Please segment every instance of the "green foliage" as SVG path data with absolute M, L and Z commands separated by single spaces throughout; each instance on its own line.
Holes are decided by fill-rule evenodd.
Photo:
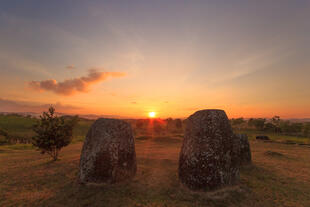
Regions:
M 304 123 L 303 130 L 303 136 L 308 137 L 310 137 L 310 123 L 308 122 L 309 123 Z
M 298 137 L 310 137 L 310 123 L 304 123 L 292 122 L 288 120 L 282 120 L 279 116 L 275 116 L 270 119 L 258 118 L 251 118 L 246 122 L 243 118 L 231 119 L 231 124 L 234 130 L 240 131 L 241 130 L 254 131 L 252 130 L 257 131 L 261 133 L 274 133 L 282 136 L 284 135 Z
M 142 129 L 144 127 L 145 123 L 145 121 L 141 119 L 140 119 L 136 121 L 136 128 L 138 129 Z
M 162 133 L 164 128 L 163 127 L 163 123 L 159 122 L 161 121 L 154 120 L 153 125 L 153 129 L 156 134 L 161 134 Z
M 289 121 L 282 121 L 280 122 L 280 126 L 281 132 L 283 132 L 285 134 L 293 134 L 297 135 L 301 134 L 303 128 L 303 124 L 301 123 L 292 123 Z
M 178 133 L 183 131 L 183 126 L 185 126 L 182 120 L 178 118 L 176 119 L 168 118 L 164 120 L 166 125 L 166 131 L 169 132 Z
M 281 132 L 280 124 L 281 122 L 280 116 L 274 116 L 271 120 L 271 122 L 274 126 L 274 132 L 279 133 Z
M 31 143 L 31 138 L 35 135 L 32 129 L 33 124 L 35 124 L 36 118 L 29 117 L 25 117 L 20 115 L 14 114 L 9 114 L 7 115 L 0 115 L 0 129 L 5 131 L 7 135 L 5 135 L 6 139 L 6 140 L 5 144 L 26 143 Z
M 240 117 L 240 118 L 233 119 L 235 118 L 231 119 L 231 124 L 235 126 L 240 125 L 244 123 L 245 123 L 245 122 L 244 118 Z
M 0 129 L 0 135 L 6 137 L 8 136 L 8 132 L 5 130 L 4 129 Z
M 69 145 L 72 140 L 73 134 L 73 127 L 77 124 L 78 118 L 76 117 L 71 118 L 57 117 L 55 114 L 55 109 L 51 106 L 47 112 L 43 112 L 43 116 L 40 116 L 40 120 L 32 127 L 36 135 L 33 139 L 33 145 L 41 150 L 41 154 L 46 153 L 50 155 L 54 159 L 52 160 L 57 160 L 59 152 L 60 152 L 61 148 L 65 147 L 65 146 Z
M 182 129 L 182 120 L 178 118 L 179 119 L 175 119 L 175 125 L 177 129 Z
M 272 132 L 276 132 L 277 130 L 276 131 L 277 128 L 274 124 L 269 122 L 270 123 L 266 123 L 264 126 L 264 131 Z
M 0 145 L 1 145 L 5 144 L 9 142 L 10 137 L 7 131 L 3 129 L 0 129 Z
M 272 119 L 272 123 L 276 126 L 278 127 L 280 123 L 281 119 L 280 120 L 280 116 L 274 116 Z
M 241 118 L 232 118 L 230 121 L 231 124 L 233 128 L 235 128 L 239 130 L 244 127 L 244 125 L 246 122 L 243 117 L 239 117 Z
M 262 118 L 251 118 L 250 120 L 249 118 L 248 124 L 249 126 L 253 126 L 258 130 L 263 130 L 265 125 L 266 119 Z

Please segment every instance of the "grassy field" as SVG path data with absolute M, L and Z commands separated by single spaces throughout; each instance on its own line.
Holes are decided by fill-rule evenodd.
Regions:
M 13 115 L 0 115 L 0 129 L 7 131 L 11 137 L 24 138 L 30 140 L 34 135 L 32 128 L 33 124 L 35 124 L 36 120 L 35 118 L 21 116 L 12 114 Z M 306 144 L 310 144 L 310 138 L 303 137 L 289 136 L 279 134 L 269 133 L 257 131 L 252 131 L 236 130 L 236 133 L 243 133 L 248 135 L 250 139 L 254 139 L 258 135 L 268 135 L 273 141 L 282 142 L 292 142 Z M 79 142 L 84 140 L 86 134 L 90 126 L 95 120 L 80 119 L 77 125 L 74 129 L 73 134 L 73 143 Z M 2 137 L 0 135 L 0 144 Z M 139 132 L 136 134 L 141 135 Z M 169 135 L 172 132 L 168 132 Z M 135 128 L 135 126 L 132 127 Z
M 30 139 L 33 135 L 34 137 L 34 133 L 31 128 L 32 128 L 33 124 L 35 124 L 35 118 L 26 117 L 15 115 L 0 115 L 0 129 L 2 129 L 6 131 L 11 135 L 9 136 L 18 137 L 22 137 L 28 139 Z
M 143 136 L 136 138 L 136 146 L 138 169 L 136 177 L 131 181 L 113 185 L 104 185 L 98 186 L 77 184 L 76 180 L 82 143 L 71 144 L 62 151 L 59 161 L 51 162 L 49 157 L 41 154 L 29 145 L 9 145 L 0 147 L 0 206 L 153 206 L 241 206 L 250 207 L 283 206 L 297 207 L 302 206 L 310 206 L 310 148 L 306 146 L 289 145 L 277 143 L 268 143 L 253 140 L 250 142 L 252 150 L 253 165 L 242 168 L 240 184 L 235 186 L 230 186 L 220 190 L 211 192 L 192 192 L 183 187 L 178 181 L 177 173 L 178 155 L 182 141 L 182 137 L 161 137 Z
M 4 130 L 13 138 L 21 138 L 27 140 L 30 142 L 31 138 L 35 135 L 32 129 L 32 126 L 36 123 L 37 119 L 35 118 L 21 116 L 13 114 L 11 115 L 0 115 L 0 129 Z M 74 128 L 73 133 L 73 143 L 81 141 L 83 141 L 88 130 L 90 126 L 93 122 L 93 120 L 81 119 L 80 119 L 76 127 Z
M 267 135 L 270 139 L 271 140 L 276 142 L 291 143 L 306 144 L 310 144 L 310 138 L 306 137 L 288 136 L 289 135 L 278 134 L 267 132 L 259 131 L 241 130 L 235 130 L 235 133 L 247 134 L 249 139 L 251 140 L 255 140 L 257 135 Z

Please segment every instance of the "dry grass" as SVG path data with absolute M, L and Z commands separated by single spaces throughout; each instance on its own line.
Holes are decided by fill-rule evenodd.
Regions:
M 294 207 L 303 206 L 310 206 L 310 148 L 303 146 L 299 146 L 251 141 L 253 165 L 242 168 L 240 184 L 236 186 L 229 186 L 221 190 L 210 192 L 192 192 L 178 183 L 177 172 L 178 156 L 182 141 L 182 137 L 165 137 L 155 138 L 148 136 L 136 140 L 136 147 L 138 163 L 138 172 L 135 178 L 131 181 L 110 186 L 106 185 L 95 186 L 91 185 L 83 186 L 76 184 L 79 159 L 82 143 L 72 144 L 63 150 L 59 162 L 50 162 L 48 157 L 42 155 L 30 147 L 21 146 L 9 147 L 0 147 L 0 206 L 151 206 L 252 206 L 290 206 Z

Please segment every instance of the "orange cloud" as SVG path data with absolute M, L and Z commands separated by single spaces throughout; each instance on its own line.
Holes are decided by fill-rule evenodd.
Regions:
M 54 104 L 44 104 L 35 102 L 23 101 L 4 99 L 0 98 L 0 112 L 40 112 L 45 111 L 52 105 L 55 107 L 57 112 L 72 113 L 77 113 L 84 109 L 81 108 L 76 106 L 69 105 L 65 105 L 59 102 L 57 102 Z
M 66 66 L 66 69 L 73 70 L 71 69 L 75 69 L 75 66 L 73 65 L 70 65 Z
M 57 82 L 57 81 L 53 79 L 41 81 L 33 81 L 29 82 L 29 86 L 33 89 L 39 91 L 51 91 L 57 94 L 68 96 L 72 95 L 78 92 L 88 92 L 89 90 L 89 86 L 96 83 L 104 81 L 109 77 L 114 77 L 112 78 L 125 76 L 125 73 L 119 72 L 100 72 L 94 69 L 90 69 L 87 76 L 83 76 L 79 78 L 69 79 L 62 82 Z

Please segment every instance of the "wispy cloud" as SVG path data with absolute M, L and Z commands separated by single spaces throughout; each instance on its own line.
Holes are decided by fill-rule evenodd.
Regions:
M 84 92 L 84 93 L 89 91 L 89 86 L 93 84 L 105 81 L 108 78 L 115 78 L 125 76 L 125 73 L 119 72 L 100 72 L 95 69 L 89 69 L 88 74 L 87 76 L 84 76 L 77 78 L 65 80 L 62 82 L 57 82 L 56 80 L 52 79 L 40 81 L 33 81 L 29 82 L 29 86 L 33 89 L 39 91 L 50 91 L 60 95 L 70 96 L 78 92 Z
M 40 112 L 45 111 L 47 110 L 49 106 L 53 105 L 55 107 L 57 111 L 62 112 L 78 112 L 82 109 L 79 107 L 69 105 L 65 105 L 59 102 L 58 102 L 54 104 L 45 104 L 33 102 L 4 99 L 0 98 L 0 111 L 3 112 Z
M 73 65 L 69 65 L 65 67 L 67 68 L 65 69 L 67 69 L 71 70 L 77 68 Z

